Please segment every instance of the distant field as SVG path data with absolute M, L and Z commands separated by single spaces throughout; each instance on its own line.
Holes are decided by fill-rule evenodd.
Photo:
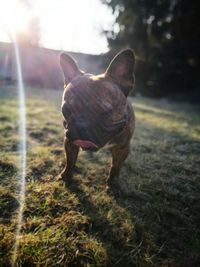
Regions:
M 134 137 L 131 143 L 131 150 L 120 176 L 122 189 L 128 194 L 120 198 L 108 195 L 105 190 L 105 184 L 110 164 L 110 155 L 105 149 L 95 154 L 81 152 L 77 164 L 77 170 L 74 175 L 74 181 L 72 185 L 67 186 L 56 178 L 64 165 L 62 117 L 59 108 L 62 92 L 53 90 L 41 90 L 28 88 L 27 93 L 27 127 L 28 141 L 26 183 L 26 199 L 22 229 L 17 257 L 17 266 L 108 266 L 137 267 L 157 266 L 196 267 L 200 266 L 200 134 L 200 111 L 198 107 L 184 103 L 172 103 L 165 100 L 154 100 L 146 98 L 131 98 L 136 114 L 136 129 Z M 14 242 L 17 217 L 19 193 L 17 180 L 18 160 L 18 113 L 15 87 L 0 88 L 0 266 L 9 266 Z

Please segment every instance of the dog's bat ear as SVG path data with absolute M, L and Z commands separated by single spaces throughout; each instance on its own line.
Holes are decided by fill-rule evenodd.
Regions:
M 135 66 L 135 56 L 133 50 L 129 49 L 126 49 L 116 55 L 111 62 L 108 67 L 105 74 L 108 77 L 112 79 L 118 83 L 125 96 L 128 96 L 129 93 L 132 89 L 135 82 L 134 72 Z
M 82 73 L 77 64 L 73 58 L 67 54 L 63 53 L 61 53 L 60 56 L 60 64 L 65 78 L 65 82 L 68 83 L 72 80 L 77 76 L 81 74 Z

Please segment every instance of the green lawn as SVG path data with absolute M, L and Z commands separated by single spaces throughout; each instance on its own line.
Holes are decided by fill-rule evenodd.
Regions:
M 26 101 L 27 107 L 27 128 L 28 142 L 26 180 L 26 199 L 23 218 L 22 232 L 20 236 L 16 264 L 18 266 L 120 266 L 124 267 L 163 266 L 198 267 L 200 260 L 200 145 L 200 110 L 195 106 L 184 103 L 174 103 L 163 100 L 154 100 L 146 98 L 131 98 L 136 112 L 136 131 L 132 141 L 130 154 L 121 173 L 120 179 L 122 188 L 127 195 L 120 197 L 113 197 L 107 194 L 105 190 L 106 177 L 108 173 L 111 159 L 109 153 L 104 149 L 95 154 L 84 152 L 80 153 L 72 184 L 67 186 L 63 182 L 55 179 L 64 165 L 62 116 L 59 109 L 62 91 L 32 89 L 28 88 Z M 0 266 L 10 266 L 13 249 L 17 219 L 19 193 L 17 173 L 19 156 L 18 151 L 18 113 L 15 87 L 0 88 Z

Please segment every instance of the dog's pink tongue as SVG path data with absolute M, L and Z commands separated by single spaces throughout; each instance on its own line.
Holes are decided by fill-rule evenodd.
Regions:
M 73 142 L 73 143 L 81 147 L 82 148 L 97 147 L 95 148 L 99 147 L 94 143 L 92 141 L 86 140 L 82 140 L 78 139 L 74 141 Z

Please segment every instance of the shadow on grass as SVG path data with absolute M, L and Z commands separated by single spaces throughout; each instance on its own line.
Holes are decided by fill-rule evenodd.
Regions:
M 16 198 L 15 198 L 9 193 L 5 193 L 1 195 L 0 206 L 0 223 L 10 223 L 11 218 L 13 214 L 17 209 L 19 207 L 19 203 Z
M 0 223 L 9 223 L 13 214 L 17 209 L 19 206 L 19 204 L 17 200 L 12 194 L 12 193 L 8 191 L 8 189 L 3 187 L 3 186 L 13 183 L 9 180 L 12 180 L 17 171 L 16 167 L 11 163 L 2 161 L 0 159 L 0 185 L 3 188 L 0 188 Z
M 146 251 L 146 255 L 151 263 L 157 265 L 159 261 L 163 263 L 168 261 L 169 266 L 179 266 L 184 267 L 197 266 L 200 261 L 199 248 L 200 250 L 200 237 L 199 224 L 200 216 L 199 199 L 197 196 L 197 192 L 193 186 L 193 191 L 191 190 L 190 194 L 196 194 L 189 201 L 188 197 L 180 199 L 180 194 L 174 197 L 171 193 L 168 192 L 169 188 L 158 188 L 158 185 L 152 182 L 148 185 L 148 189 L 143 189 L 142 192 L 138 192 L 133 196 L 126 197 L 126 199 L 116 198 L 117 204 L 129 211 L 140 223 L 140 230 L 143 241 L 141 248 L 141 250 Z M 153 190 L 150 194 L 147 190 Z M 173 184 L 169 185 L 173 187 Z M 152 196 L 147 198 L 146 196 Z M 162 264 L 158 266 L 163 266 Z
M 134 229 L 134 235 L 135 241 L 139 246 L 133 249 L 129 242 L 125 244 L 120 237 L 120 232 L 117 233 L 113 226 L 108 219 L 104 216 L 100 210 L 100 208 L 95 205 L 91 200 L 90 195 L 84 191 L 79 181 L 73 179 L 65 183 L 66 187 L 70 192 L 75 194 L 78 198 L 80 203 L 80 208 L 81 212 L 88 216 L 90 219 L 91 224 L 89 230 L 88 228 L 89 233 L 98 238 L 103 245 L 106 249 L 108 257 L 108 266 L 124 266 L 136 266 L 135 261 L 131 256 L 131 254 L 135 253 L 137 249 L 141 246 L 142 242 L 141 237 L 138 235 L 141 234 Z M 120 229 L 117 230 L 120 231 Z
M 124 244 L 117 234 L 112 223 L 102 213 L 97 205 L 91 201 L 90 192 L 85 192 L 80 182 L 74 179 L 72 184 L 67 184 L 67 188 L 78 196 L 81 204 L 81 211 L 90 217 L 92 222 L 92 227 L 90 230 L 93 235 L 98 236 L 107 249 L 110 266 L 147 266 L 151 265 L 160 266 L 179 266 L 183 267 L 198 266 L 200 259 L 200 232 L 199 228 L 200 222 L 200 210 L 199 161 L 200 143 L 197 139 L 188 137 L 191 135 L 157 126 L 150 122 L 145 122 L 141 127 L 136 134 L 136 138 L 139 142 L 133 145 L 128 161 L 125 165 L 126 170 L 122 175 L 129 177 L 137 176 L 135 182 L 131 185 L 135 188 L 129 196 L 117 197 L 111 201 L 116 201 L 118 205 L 131 214 L 132 223 L 135 227 L 128 243 Z M 148 136 L 139 136 L 145 127 L 151 129 Z M 95 155 L 89 160 L 100 164 L 101 160 Z
M 185 134 L 169 129 L 163 129 L 150 123 L 144 123 L 137 133 L 137 139 L 138 143 L 133 144 L 131 155 L 132 163 L 128 160 L 125 166 L 129 168 L 125 175 L 133 180 L 136 178 L 132 185 L 134 189 L 132 194 L 125 198 L 116 198 L 117 203 L 122 207 L 130 212 L 137 220 L 142 222 L 141 227 L 141 231 L 144 238 L 144 243 L 149 244 L 149 249 L 145 251 L 150 261 L 158 266 L 164 266 L 165 261 L 168 266 L 188 267 L 193 266 L 199 266 L 200 258 L 200 231 L 199 227 L 200 223 L 200 185 L 199 181 L 200 173 L 199 168 L 200 142 L 194 138 L 189 138 L 189 134 Z M 149 138 L 147 135 L 142 141 L 139 135 L 145 127 L 151 129 Z M 157 263 L 162 261 L 162 265 Z

